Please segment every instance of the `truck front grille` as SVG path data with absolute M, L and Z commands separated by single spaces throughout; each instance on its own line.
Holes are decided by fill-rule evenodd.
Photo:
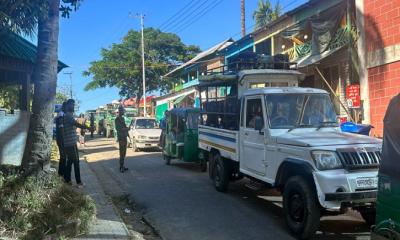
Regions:
M 379 149 L 375 148 L 348 148 L 346 149 L 338 149 L 338 154 L 345 168 L 351 169 L 368 168 L 378 168 L 381 160 L 381 152 Z

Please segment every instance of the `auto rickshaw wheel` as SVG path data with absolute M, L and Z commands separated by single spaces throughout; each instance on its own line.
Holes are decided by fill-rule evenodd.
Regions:
M 164 154 L 163 155 L 164 159 L 166 163 L 166 165 L 170 165 L 171 161 L 171 157 Z
M 376 220 L 376 211 L 375 207 L 364 207 L 366 208 L 361 208 L 358 210 L 360 214 L 368 225 L 371 226 L 375 224 Z
M 205 159 L 201 159 L 200 164 L 201 173 L 202 172 L 206 172 L 207 170 L 207 161 Z

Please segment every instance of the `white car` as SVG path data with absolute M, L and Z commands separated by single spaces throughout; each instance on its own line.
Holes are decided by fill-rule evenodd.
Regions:
M 161 131 L 155 118 L 142 117 L 138 117 L 133 119 L 130 125 L 130 129 L 128 135 L 129 141 L 133 151 L 138 151 L 142 149 L 154 149 L 158 148 L 160 139 Z

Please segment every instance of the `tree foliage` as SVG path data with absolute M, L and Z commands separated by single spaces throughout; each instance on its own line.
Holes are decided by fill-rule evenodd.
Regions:
M 50 160 L 52 133 L 52 115 L 54 111 L 54 104 L 56 96 L 58 51 L 59 16 L 68 18 L 71 11 L 76 10 L 82 0 L 2 0 L 0 7 L 0 30 L 10 30 L 20 34 L 32 35 L 37 32 L 38 43 L 37 50 L 37 57 L 33 74 L 34 86 L 34 92 L 32 104 L 32 113 L 30 116 L 30 123 L 23 160 L 23 167 L 26 169 L 34 169 L 41 165 L 42 167 L 48 164 Z
M 69 97 L 63 93 L 58 91 L 57 93 L 56 91 L 56 104 L 61 104 L 69 99 Z
M 8 29 L 13 31 L 19 34 L 24 33 L 22 34 L 32 35 L 36 32 L 37 26 L 40 19 L 46 19 L 48 11 L 48 0 L 2 0 L 0 6 L 0 30 Z M 68 18 L 71 11 L 76 10 L 79 6 L 82 0 L 62 0 L 60 6 L 60 10 L 62 17 Z
M 121 43 L 114 44 L 108 49 L 102 49 L 101 52 L 102 59 L 97 61 L 92 62 L 88 70 L 83 73 L 84 76 L 91 76 L 92 80 L 86 85 L 85 90 L 90 90 L 109 86 L 120 88 L 120 95 L 127 97 L 136 96 L 140 98 L 142 94 L 142 70 L 141 47 L 141 32 L 132 30 L 127 33 Z M 187 46 L 182 42 L 178 36 L 172 33 L 165 33 L 153 28 L 144 28 L 145 48 L 146 82 L 146 90 L 150 91 L 158 89 L 164 90 L 172 87 L 174 83 L 171 79 L 161 79 L 161 77 L 177 65 L 194 57 L 200 50 L 198 47 L 191 45 Z
M 268 24 L 270 22 L 276 19 L 281 15 L 282 9 L 279 0 L 276 3 L 274 7 L 272 5 L 270 1 L 271 0 L 265 0 L 265 3 L 263 0 L 259 0 L 258 5 L 258 9 L 253 12 L 253 18 L 256 22 L 255 27 L 256 30 L 261 28 Z
M 0 108 L 4 108 L 9 110 L 14 109 L 19 109 L 19 101 L 20 91 L 18 86 L 16 85 L 12 85 L 6 86 L 8 85 L 2 85 L 0 82 Z

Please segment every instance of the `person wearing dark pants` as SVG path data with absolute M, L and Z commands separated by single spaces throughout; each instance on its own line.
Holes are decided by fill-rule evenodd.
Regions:
M 83 186 L 81 179 L 80 173 L 79 156 L 78 150 L 76 145 L 74 146 L 65 148 L 65 152 L 67 156 L 68 161 L 67 161 L 65 177 L 65 181 L 68 183 L 71 183 L 71 179 L 72 165 L 74 166 L 74 173 L 76 182 L 78 185 L 79 186 Z
M 125 111 L 123 107 L 121 105 L 118 109 L 118 115 L 116 119 L 115 120 L 115 124 L 117 135 L 117 137 L 119 144 L 120 161 L 119 162 L 120 168 L 120 172 L 122 173 L 127 170 L 129 169 L 124 166 L 124 163 L 126 155 L 127 142 L 128 132 L 129 128 L 126 126 L 125 121 L 123 116 Z
M 129 169 L 124 167 L 124 163 L 126 155 L 127 145 L 127 140 L 125 139 L 126 140 L 121 140 L 117 141 L 119 142 L 119 148 L 120 160 L 119 164 L 120 162 L 120 171 L 122 172 Z
M 90 128 L 91 138 L 94 138 L 94 124 L 95 126 L 94 122 L 95 120 L 94 113 L 90 113 Z
M 64 116 L 64 148 L 67 159 L 66 170 L 64 176 L 66 183 L 71 184 L 71 175 L 72 165 L 74 165 L 74 172 L 76 180 L 78 187 L 83 187 L 83 184 L 81 180 L 80 174 L 79 159 L 79 155 L 77 147 L 77 140 L 76 127 L 86 129 L 87 127 L 83 125 L 78 123 L 74 118 L 73 111 L 74 113 L 75 102 L 73 99 L 69 99 L 66 104 L 66 112 Z
M 59 151 L 59 155 L 60 155 L 58 171 L 59 176 L 64 176 L 65 171 L 66 167 L 66 157 L 64 147 L 64 136 L 63 138 L 64 126 L 63 124 L 64 120 L 64 115 L 66 103 L 65 101 L 62 105 L 62 107 L 55 120 L 56 124 L 56 141 Z

